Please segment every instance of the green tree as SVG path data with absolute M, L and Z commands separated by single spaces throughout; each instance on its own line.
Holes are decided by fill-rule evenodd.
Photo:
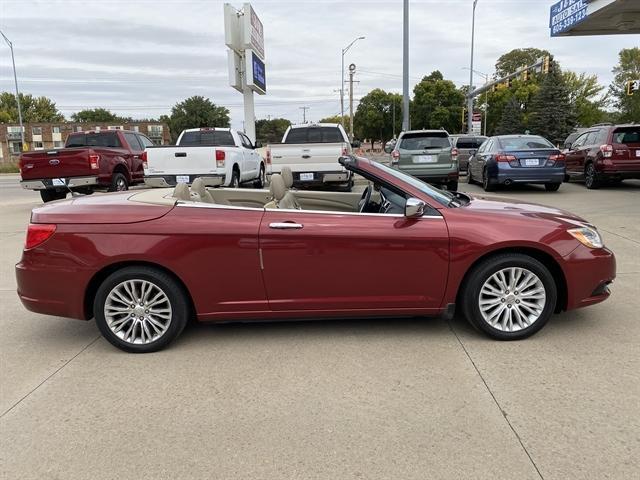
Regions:
M 524 121 L 524 117 L 522 105 L 514 94 L 507 102 L 504 108 L 499 122 L 495 130 L 495 135 L 521 134 L 525 132 Z
M 528 129 L 534 134 L 541 135 L 556 144 L 561 144 L 564 140 L 573 130 L 575 126 L 575 118 L 574 109 L 571 103 L 570 93 L 560 68 L 556 62 L 552 62 L 552 69 L 544 78 L 537 93 L 532 100 L 530 116 L 528 120 Z
M 224 107 L 215 105 L 211 100 L 200 96 L 193 96 L 176 104 L 172 109 L 171 115 L 168 122 L 172 138 L 174 142 L 183 130 L 190 128 L 217 127 L 230 127 L 229 110 Z
M 627 95 L 627 82 L 631 80 L 636 80 L 640 79 L 640 47 L 622 49 L 619 53 L 619 64 L 612 70 L 615 75 L 614 80 L 610 87 L 610 93 L 613 99 L 613 105 L 618 109 L 619 113 L 618 122 L 638 122 L 640 119 L 640 92 L 636 92 L 631 96 Z
M 58 111 L 54 102 L 45 96 L 35 97 L 29 94 L 20 94 L 20 100 L 23 122 L 26 123 L 49 122 L 58 122 L 64 120 L 64 116 Z M 16 99 L 15 95 L 9 92 L 2 92 L 0 95 L 0 121 L 7 123 L 17 123 L 19 120 Z
M 333 123 L 342 124 L 343 120 L 346 127 L 349 123 L 349 116 L 345 114 L 342 118 L 340 115 L 334 115 L 332 116 L 323 118 L 317 123 Z
M 110 111 L 103 108 L 97 108 L 93 109 L 88 109 L 82 110 L 71 115 L 71 119 L 75 122 L 95 122 L 99 123 L 104 122 L 117 122 L 121 120 L 118 116 Z
M 374 89 L 361 99 L 354 115 L 354 131 L 355 137 L 362 139 L 370 139 L 372 146 L 376 140 L 385 141 L 393 137 L 393 133 L 394 119 L 393 115 L 395 112 L 395 125 L 398 130 L 401 124 L 401 95 L 386 92 L 381 89 Z
M 602 94 L 605 87 L 599 84 L 596 75 L 589 75 L 582 73 L 579 75 L 574 72 L 568 71 L 563 73 L 563 79 L 569 91 L 569 95 L 570 103 L 574 106 L 576 115 L 576 121 L 578 126 L 588 127 L 596 123 L 603 122 L 606 116 L 605 108 L 608 103 L 608 96 Z
M 438 129 L 443 128 L 451 133 L 459 130 L 463 106 L 465 99 L 464 94 L 458 90 L 453 82 L 444 79 L 440 71 L 435 71 L 424 77 L 414 88 L 414 96 L 410 113 L 411 119 L 411 128 L 418 129 Z
M 524 48 L 522 49 L 514 49 L 502 55 L 497 61 L 495 66 L 497 79 L 515 72 L 521 67 L 534 64 L 539 58 L 550 55 L 548 51 L 535 48 Z
M 273 119 L 263 119 L 257 120 L 255 124 L 256 130 L 256 139 L 264 144 L 271 143 L 278 143 L 281 141 L 284 134 L 287 129 L 291 124 L 289 120 L 282 118 L 275 118 Z

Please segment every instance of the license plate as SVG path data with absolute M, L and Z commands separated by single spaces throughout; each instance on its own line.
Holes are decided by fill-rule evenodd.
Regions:
M 63 178 L 53 178 L 52 181 L 52 185 L 55 186 L 65 186 L 66 184 L 65 179 Z
M 413 158 L 413 162 L 416 163 L 433 163 L 437 162 L 437 156 L 433 155 L 421 155 L 419 156 L 414 156 Z
M 538 166 L 539 164 L 539 160 L 537 159 L 525 159 L 525 166 Z
M 179 183 L 189 183 L 190 177 L 187 175 L 177 175 L 176 178 L 176 182 Z
M 640 150 L 636 150 L 636 157 L 640 157 Z
M 314 173 L 300 173 L 300 175 L 299 177 L 301 181 L 310 181 L 314 180 Z

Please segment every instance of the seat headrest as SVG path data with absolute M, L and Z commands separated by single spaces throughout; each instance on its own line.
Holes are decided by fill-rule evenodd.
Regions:
M 293 174 L 290 167 L 286 166 L 281 167 L 281 172 L 280 174 L 282 177 L 284 181 L 285 186 L 289 189 L 293 186 L 293 180 L 294 182 Z
M 204 183 L 202 179 L 198 177 L 192 182 L 191 189 L 193 192 L 197 193 L 202 196 L 205 196 L 206 190 L 205 184 Z
M 270 191 L 275 200 L 279 201 L 286 195 L 287 191 L 284 180 L 280 174 L 275 174 L 271 176 Z
M 189 188 L 186 183 L 178 183 L 175 188 L 172 196 L 180 200 L 187 201 L 191 201 Z

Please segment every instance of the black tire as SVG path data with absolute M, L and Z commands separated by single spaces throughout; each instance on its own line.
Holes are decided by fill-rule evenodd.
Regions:
M 485 192 L 491 192 L 495 191 L 495 185 L 490 182 L 486 168 L 483 171 L 482 185 Z
M 527 255 L 514 253 L 506 253 L 490 257 L 482 261 L 469 272 L 460 298 L 464 315 L 472 325 L 492 338 L 499 340 L 517 340 L 527 338 L 541 329 L 548 321 L 555 309 L 557 297 L 557 289 L 553 277 L 547 267 L 539 261 Z M 538 318 L 530 325 L 517 331 L 506 331 L 493 327 L 484 319 L 480 310 L 479 301 L 480 293 L 483 285 L 493 274 L 503 269 L 512 267 L 516 267 L 528 270 L 537 276 L 544 287 L 546 297 L 545 304 Z
M 564 182 L 566 183 L 570 183 L 571 179 L 571 176 L 569 174 L 565 174 L 564 177 Z
M 129 188 L 129 184 L 126 176 L 122 173 L 117 172 L 113 174 L 111 183 L 108 190 L 110 192 L 123 191 L 127 191 Z
M 105 339 L 115 346 L 127 352 L 136 353 L 147 353 L 160 350 L 180 335 L 189 320 L 191 310 L 187 294 L 179 283 L 170 275 L 154 268 L 143 266 L 132 266 L 123 268 L 109 275 L 98 288 L 94 301 L 93 308 L 97 326 Z M 105 304 L 109 295 L 114 288 L 126 280 L 142 280 L 153 283 L 167 296 L 171 310 L 171 316 L 169 326 L 163 334 L 153 341 L 139 344 L 123 340 L 115 333 L 110 328 L 105 317 Z
M 448 191 L 457 191 L 458 189 L 458 181 L 456 180 L 454 181 L 450 181 L 446 183 L 446 187 Z
M 266 174 L 264 164 L 261 164 L 258 178 L 254 181 L 254 188 L 261 189 L 266 185 Z
M 43 202 L 45 203 L 66 198 L 67 192 L 65 191 L 60 191 L 49 189 L 40 190 L 40 195 Z
M 234 168 L 232 172 L 232 175 L 231 180 L 229 186 L 231 188 L 239 188 L 240 186 L 240 176 L 238 168 Z
M 545 185 L 545 189 L 548 191 L 555 192 L 556 190 L 557 192 L 560 187 L 561 183 L 546 183 Z
M 585 167 L 585 185 L 587 189 L 597 189 L 600 187 L 601 183 L 596 171 L 595 172 L 595 167 L 593 163 L 589 162 Z
M 467 178 L 467 182 L 468 184 L 472 184 L 476 182 L 473 179 L 471 168 L 468 169 Z

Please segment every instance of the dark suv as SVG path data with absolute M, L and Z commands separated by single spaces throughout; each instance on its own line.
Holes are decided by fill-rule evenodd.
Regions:
M 618 183 L 625 179 L 640 179 L 640 125 L 636 124 L 626 125 L 598 126 L 590 128 L 577 137 L 565 153 L 567 180 L 584 178 L 585 184 L 588 189 L 595 189 L 607 181 Z
M 479 135 L 474 136 L 466 135 L 457 135 L 455 136 L 451 136 L 452 145 L 457 149 L 458 155 L 459 171 L 462 173 L 468 171 L 468 164 L 471 153 L 477 151 L 488 137 Z

